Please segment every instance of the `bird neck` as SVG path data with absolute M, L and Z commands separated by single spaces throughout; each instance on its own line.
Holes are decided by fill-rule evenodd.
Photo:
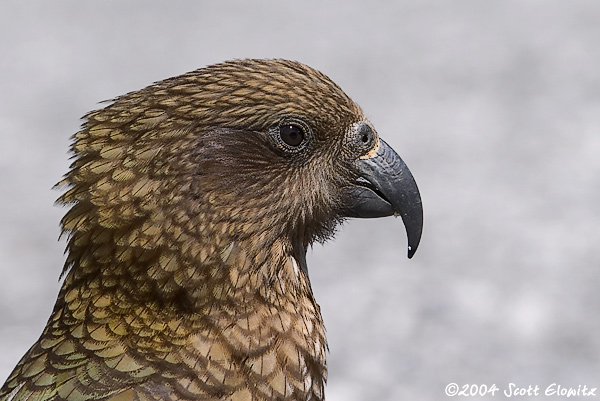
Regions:
M 75 331 L 83 324 L 90 334 L 103 326 L 110 341 L 131 346 L 140 365 L 148 364 L 151 369 L 165 369 L 153 361 L 169 360 L 178 361 L 179 365 L 168 368 L 185 377 L 196 374 L 201 387 L 222 388 L 225 376 L 230 383 L 245 383 L 238 388 L 234 386 L 225 391 L 230 393 L 251 394 L 254 399 L 271 399 L 273 394 L 287 400 L 321 399 L 326 378 L 326 339 L 319 307 L 314 300 L 308 277 L 303 268 L 305 250 L 279 239 L 256 244 L 257 238 L 222 241 L 213 245 L 204 244 L 200 251 L 163 247 L 156 250 L 138 251 L 124 259 L 128 250 L 115 246 L 112 252 L 98 253 L 95 263 L 96 268 L 74 266 L 66 278 L 54 315 Z M 205 370 L 223 373 L 213 376 L 206 376 Z

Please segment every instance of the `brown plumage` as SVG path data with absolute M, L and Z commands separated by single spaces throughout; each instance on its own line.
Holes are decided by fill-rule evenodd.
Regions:
M 356 104 L 326 76 L 302 64 L 283 60 L 238 60 L 194 71 L 119 97 L 103 109 L 89 113 L 71 148 L 75 159 L 60 186 L 68 188 L 58 201 L 71 206 L 62 221 L 62 231 L 69 236 L 63 286 L 44 332 L 15 368 L 0 391 L 0 401 L 87 400 L 322 400 L 326 374 L 326 341 L 322 318 L 312 294 L 305 258 L 306 248 L 314 241 L 330 238 L 337 223 L 347 217 L 377 217 L 395 213 L 403 216 L 414 252 L 421 229 L 420 200 L 411 175 L 403 164 L 390 167 L 401 173 L 380 186 L 367 166 L 373 160 L 398 156 L 379 138 Z M 397 188 L 410 202 L 392 199 Z

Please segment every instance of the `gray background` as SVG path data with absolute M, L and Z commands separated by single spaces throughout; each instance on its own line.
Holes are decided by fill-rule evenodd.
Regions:
M 399 218 L 347 222 L 335 240 L 309 251 L 311 279 L 326 322 L 330 342 L 328 400 L 441 400 L 446 384 L 531 385 L 600 386 L 600 227 L 600 4 L 596 1 L 478 1 L 271 1 L 171 2 L 125 1 L 1 1 L 0 14 L 0 383 L 41 332 L 55 300 L 65 241 L 57 242 L 58 222 L 65 210 L 52 205 L 59 193 L 50 189 L 68 169 L 67 146 L 84 113 L 99 106 L 96 102 L 146 86 L 152 82 L 227 59 L 249 57 L 281 57 L 301 61 L 325 72 L 361 105 L 380 133 L 408 163 L 421 188 L 425 211 L 425 229 L 421 246 L 413 260 L 406 259 L 404 228 Z

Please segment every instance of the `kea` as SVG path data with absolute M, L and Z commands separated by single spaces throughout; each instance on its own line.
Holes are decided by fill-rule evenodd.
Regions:
M 315 69 L 293 61 L 244 59 L 221 63 L 180 75 L 110 100 L 104 108 L 87 114 L 71 145 L 73 163 L 59 186 L 65 191 L 58 203 L 70 206 L 60 224 L 67 239 L 64 279 L 54 309 L 38 341 L 26 353 L 0 390 L 0 401 L 60 401 L 324 400 L 327 343 L 320 309 L 313 296 L 306 260 L 307 247 L 331 237 L 339 223 L 348 218 L 401 217 L 408 236 L 408 256 L 413 257 L 420 240 L 423 220 L 420 194 L 413 176 L 397 153 L 381 139 L 361 110 L 333 81 Z

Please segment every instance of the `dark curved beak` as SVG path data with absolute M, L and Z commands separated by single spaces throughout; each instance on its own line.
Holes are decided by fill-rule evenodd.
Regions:
M 359 176 L 354 185 L 345 188 L 346 217 L 368 218 L 383 217 L 394 215 L 401 216 L 407 233 L 408 241 L 408 258 L 412 258 L 417 249 L 421 238 L 423 222 L 423 214 L 421 198 L 416 182 L 407 166 L 394 150 L 385 142 L 379 138 L 379 146 L 372 156 L 357 160 L 356 166 Z

